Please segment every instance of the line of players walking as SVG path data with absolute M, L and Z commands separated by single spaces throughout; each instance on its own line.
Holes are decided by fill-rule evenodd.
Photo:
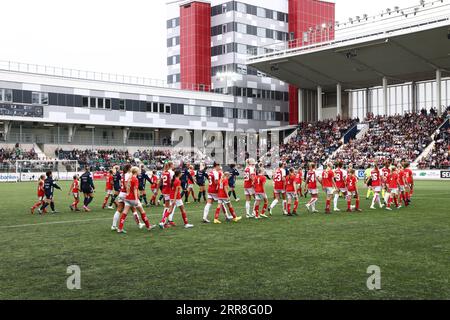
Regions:
M 111 229 L 120 233 L 125 233 L 124 225 L 130 210 L 138 227 L 151 230 L 158 226 L 150 223 L 143 206 L 153 205 L 158 206 L 162 200 L 164 207 L 159 227 L 163 229 L 175 226 L 173 220 L 176 209 L 180 211 L 186 229 L 194 227 L 188 220 L 185 204 L 191 195 L 195 202 L 200 202 L 202 198 L 206 203 L 203 212 L 203 223 L 210 223 L 209 212 L 216 202 L 213 224 L 221 224 L 219 217 L 222 211 L 227 222 L 239 222 L 243 217 L 237 216 L 231 201 L 231 196 L 239 202 L 235 189 L 236 177 L 240 175 L 235 166 L 231 166 L 229 171 L 224 172 L 220 164 L 215 163 L 209 173 L 203 165 L 197 172 L 189 165 L 175 171 L 173 161 L 165 162 L 162 172 L 152 171 L 148 175 L 143 166 L 135 167 L 125 163 L 121 171 L 119 166 L 115 166 L 106 176 L 106 192 L 102 208 L 116 209 Z M 246 217 L 256 219 L 269 218 L 273 213 L 274 208 L 281 202 L 284 216 L 296 216 L 301 198 L 309 194 L 311 198 L 306 204 L 307 211 L 317 213 L 316 205 L 319 198 L 319 182 L 326 196 L 325 214 L 330 214 L 333 200 L 333 212 L 339 212 L 338 203 L 342 196 L 347 200 L 347 212 L 361 212 L 358 185 L 358 178 L 354 169 L 350 167 L 345 171 L 341 162 L 337 162 L 334 168 L 332 163 L 328 163 L 322 173 L 318 174 L 315 163 L 309 164 L 308 170 L 288 168 L 286 164 L 281 162 L 270 178 L 262 166 L 253 159 L 248 159 L 243 173 Z M 410 204 L 414 186 L 413 175 L 408 163 L 391 164 L 388 160 L 380 170 L 377 162 L 365 171 L 365 182 L 368 187 L 367 199 L 373 193 L 371 209 L 376 209 L 374 205 L 391 210 L 392 201 L 397 208 L 401 208 L 402 201 L 406 207 Z M 88 212 L 92 210 L 88 207 L 94 198 L 95 186 L 88 167 L 80 177 L 75 176 L 68 192 L 75 199 L 69 207 L 73 211 L 81 211 L 78 206 L 80 202 L 80 191 L 84 196 L 83 211 Z M 52 172 L 47 172 L 45 176 L 41 176 L 38 185 L 38 200 L 31 209 L 31 213 L 38 209 L 39 214 L 45 214 L 49 205 L 52 213 L 57 213 L 53 197 L 54 189 L 62 189 L 53 181 Z M 273 178 L 274 198 L 271 204 L 265 191 L 265 184 Z M 146 182 L 150 182 L 151 200 L 147 199 Z M 195 183 L 200 188 L 196 197 L 194 189 Z M 209 187 L 206 193 L 206 181 Z M 356 205 L 351 205 L 354 198 Z

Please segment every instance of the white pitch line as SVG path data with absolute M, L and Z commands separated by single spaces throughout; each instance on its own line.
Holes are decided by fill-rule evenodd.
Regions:
M 98 218 L 96 219 L 77 220 L 67 221 L 60 221 L 48 222 L 32 224 L 13 225 L 7 226 L 0 226 L 0 229 L 16 228 L 29 227 L 37 226 L 50 225 L 60 224 L 77 223 L 82 222 L 82 223 L 86 222 L 99 221 L 107 220 L 111 220 L 111 218 Z

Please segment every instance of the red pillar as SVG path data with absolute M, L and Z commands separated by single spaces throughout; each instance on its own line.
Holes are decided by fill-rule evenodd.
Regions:
M 206 91 L 210 91 L 211 87 L 211 4 L 198 1 L 194 1 L 180 6 L 180 66 L 181 72 L 180 77 L 182 89 Z
M 317 0 L 289 0 L 288 8 L 289 20 L 289 34 L 293 33 L 293 39 L 295 40 L 290 43 L 290 47 L 301 46 L 303 42 L 304 32 L 308 32 L 310 27 L 322 26 L 322 23 L 326 25 L 325 30 L 317 32 L 315 36 L 308 35 L 308 41 L 303 44 L 307 45 L 328 40 L 333 40 L 335 36 L 335 5 L 334 3 Z M 290 124 L 297 124 L 299 119 L 298 110 L 298 88 L 292 85 L 289 85 L 289 102 Z

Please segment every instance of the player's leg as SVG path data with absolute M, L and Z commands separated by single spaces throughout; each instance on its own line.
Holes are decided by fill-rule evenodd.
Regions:
M 203 223 L 210 223 L 210 221 L 208 219 L 209 211 L 212 205 L 213 201 L 213 200 L 211 195 L 208 195 L 208 199 L 204 208 L 203 217 Z
M 123 211 L 120 218 L 119 225 L 117 231 L 119 233 L 127 233 L 122 229 L 124 228 L 124 224 L 127 217 L 128 213 L 130 209 L 130 207 L 127 203 L 124 207 Z
M 275 191 L 274 194 L 274 199 L 269 208 L 269 213 L 271 216 L 273 212 L 272 211 L 278 203 L 279 201 L 280 196 L 278 192 Z

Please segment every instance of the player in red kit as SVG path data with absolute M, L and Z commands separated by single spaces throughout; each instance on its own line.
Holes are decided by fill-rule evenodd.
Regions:
M 248 159 L 246 168 L 245 168 L 243 176 L 244 176 L 244 192 L 246 199 L 245 207 L 246 211 L 246 214 L 247 218 L 253 218 L 254 216 L 252 212 L 251 214 L 251 199 L 255 196 L 254 183 L 254 182 L 256 175 L 255 165 L 256 163 L 254 159 Z
M 405 172 L 402 164 L 400 162 L 397 166 L 398 174 L 399 187 L 399 191 L 400 201 L 403 201 L 404 205 L 407 206 L 408 206 L 408 201 L 406 195 L 407 189 L 407 185 Z
M 38 208 L 44 204 L 45 193 L 44 188 L 45 175 L 41 175 L 38 182 L 37 191 L 37 202 L 31 208 L 31 214 L 34 214 L 34 211 Z
M 355 170 L 350 168 L 348 176 L 346 178 L 346 182 L 347 192 L 346 196 L 347 202 L 347 212 L 352 212 L 352 198 L 356 198 L 355 210 L 359 212 L 361 212 L 360 205 L 360 200 L 358 188 L 358 180 L 355 174 Z
M 268 198 L 265 191 L 265 184 L 267 179 L 265 175 L 265 172 L 263 168 L 259 168 L 257 173 L 258 173 L 255 179 L 255 210 L 254 208 L 255 214 L 255 218 L 258 219 L 261 217 L 266 218 L 268 218 L 266 214 L 265 213 L 268 207 Z M 260 215 L 259 211 L 261 201 L 263 201 L 263 208 Z
M 317 201 L 318 201 L 318 192 L 317 181 L 318 179 L 316 171 L 316 166 L 313 162 L 309 165 L 309 169 L 307 173 L 305 184 L 306 184 L 305 188 L 307 188 L 305 191 L 306 194 L 306 190 L 311 196 L 311 200 L 306 204 L 306 207 L 310 212 L 315 213 L 319 212 L 317 211 L 315 206 Z
M 130 209 L 135 209 L 139 212 L 142 219 L 146 227 L 149 231 L 156 227 L 150 224 L 149 220 L 145 212 L 139 199 L 139 182 L 137 177 L 141 170 L 137 167 L 133 167 L 131 170 L 131 176 L 126 184 L 126 195 L 124 201 L 125 205 L 120 219 L 119 226 L 117 230 L 118 233 L 126 233 L 124 229 L 124 223 L 127 217 L 127 215 Z
M 295 169 L 290 167 L 289 172 L 289 173 L 286 178 L 286 184 L 287 206 L 287 216 L 290 216 L 297 215 L 298 201 L 296 186 L 296 176 Z M 292 213 L 291 211 L 291 207 L 294 203 L 294 207 Z
M 384 201 L 384 204 L 387 205 L 389 197 L 389 193 L 388 180 L 391 170 L 390 169 L 390 162 L 388 161 L 386 161 L 384 166 L 381 170 L 382 182 L 382 197 Z
M 217 195 L 218 191 L 219 183 L 222 177 L 222 173 L 221 171 L 220 164 L 216 163 L 213 164 L 213 168 L 208 174 L 208 191 L 207 202 L 204 209 L 203 218 L 203 223 L 211 223 L 208 219 L 209 211 L 213 203 L 213 202 L 218 201 Z
M 398 172 L 396 167 L 393 167 L 387 179 L 387 183 L 389 198 L 386 207 L 387 210 L 392 211 L 391 206 L 393 200 L 397 209 L 399 209 L 400 208 L 398 200 L 399 186 L 399 177 Z
M 269 214 L 272 215 L 272 212 L 275 207 L 282 198 L 283 213 L 287 214 L 286 209 L 286 193 L 285 189 L 286 169 L 286 164 L 282 162 L 280 162 L 278 167 L 273 174 L 274 197 L 274 199 L 270 206 L 269 210 Z
M 151 178 L 151 184 L 150 188 L 153 195 L 149 204 L 156 205 L 156 199 L 158 195 L 158 185 L 159 181 L 158 177 L 157 172 L 156 170 L 153 170 Z
M 105 209 L 110 197 L 112 198 L 114 196 L 113 185 L 114 173 L 115 175 L 114 169 L 111 170 L 110 169 L 106 176 L 106 185 L 105 189 L 106 193 L 103 204 L 102 205 L 102 209 Z M 112 207 L 108 207 L 111 209 L 112 209 Z
M 297 196 L 299 200 L 302 196 L 303 198 L 303 191 L 302 193 L 303 187 L 302 189 L 303 183 L 303 172 L 300 166 L 297 170 L 296 175 L 295 181 L 297 192 Z
M 73 181 L 70 187 L 68 196 L 69 195 L 72 195 L 74 199 L 74 202 L 68 207 L 72 210 L 70 211 L 80 211 L 77 206 L 80 201 L 79 192 L 80 192 L 79 187 L 80 189 L 79 182 L 79 177 L 80 176 L 76 175 L 73 177 Z
M 411 201 L 411 196 L 413 195 L 414 189 L 414 184 L 413 173 L 411 169 L 410 168 L 410 164 L 407 162 L 405 162 L 403 168 L 404 166 L 404 173 L 406 185 L 406 190 L 405 194 L 408 204 L 409 205 Z
M 323 189 L 326 194 L 326 204 L 325 213 L 330 215 L 331 211 L 331 200 L 336 188 L 335 180 L 334 177 L 334 173 L 332 169 L 332 164 L 328 162 L 326 170 L 323 171 L 322 176 L 321 182 Z
M 169 211 L 170 207 L 171 182 L 173 178 L 174 173 L 172 169 L 173 169 L 173 162 L 169 161 L 169 162 L 165 163 L 163 172 L 162 173 L 161 177 L 162 191 L 161 191 L 163 196 L 164 202 L 164 208 L 162 216 L 166 216 L 167 211 Z M 170 216 L 169 214 L 169 219 L 168 226 L 175 226 L 174 222 L 170 220 Z
M 215 212 L 214 220 L 214 224 L 221 224 L 221 221 L 219 219 L 220 210 L 222 209 L 226 216 L 228 221 L 230 220 L 234 222 L 240 221 L 243 217 L 237 217 L 234 209 L 231 203 L 229 196 L 229 182 L 230 172 L 226 172 L 222 174 L 218 183 L 217 194 L 217 199 L 218 205 Z M 228 212 L 229 209 L 229 214 Z
M 345 198 L 347 194 L 347 189 L 346 182 L 347 174 L 343 168 L 343 166 L 342 162 L 338 162 L 335 167 L 337 167 L 334 172 L 334 177 L 337 191 L 335 192 L 333 204 L 334 204 L 334 211 L 339 213 L 340 209 L 338 207 L 338 201 L 340 196 L 340 192 Z
M 378 203 L 380 208 L 384 208 L 381 202 L 382 179 L 381 173 L 378 166 L 378 163 L 375 163 L 370 176 L 372 182 L 372 186 L 374 194 L 372 201 L 372 203 L 370 209 L 375 210 L 375 204 Z
M 194 225 L 188 223 L 187 213 L 184 206 L 182 199 L 181 192 L 182 190 L 180 178 L 182 174 L 180 170 L 176 170 L 170 184 L 171 189 L 170 196 L 170 205 L 169 210 L 166 211 L 159 225 L 161 229 L 164 229 L 168 219 L 170 215 L 174 212 L 176 208 L 180 209 L 182 217 L 184 224 L 184 228 L 188 229 L 194 227 Z

